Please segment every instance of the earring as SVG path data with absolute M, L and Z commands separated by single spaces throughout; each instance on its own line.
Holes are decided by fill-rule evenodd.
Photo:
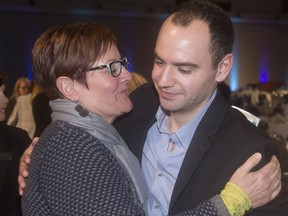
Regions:
M 79 114 L 81 117 L 85 117 L 89 115 L 89 114 L 88 110 L 84 109 L 81 105 L 77 104 L 75 107 L 75 109 Z

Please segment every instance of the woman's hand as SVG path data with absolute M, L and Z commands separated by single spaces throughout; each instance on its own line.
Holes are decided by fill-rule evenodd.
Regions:
M 29 146 L 25 151 L 22 156 L 20 160 L 19 172 L 18 181 L 19 189 L 19 193 L 22 197 L 23 194 L 23 191 L 26 185 L 25 183 L 25 179 L 28 175 L 28 167 L 31 161 L 31 154 L 35 146 L 39 139 L 39 137 L 35 137 L 32 141 L 32 142 Z
M 260 169 L 254 172 L 249 172 L 253 167 L 258 164 L 262 157 L 260 153 L 255 153 L 240 167 L 238 168 L 229 181 L 237 185 L 243 189 L 248 195 L 252 202 L 253 208 L 256 208 L 264 205 L 275 198 L 279 193 L 281 189 L 281 171 L 279 162 L 275 156 L 273 156 L 270 162 Z

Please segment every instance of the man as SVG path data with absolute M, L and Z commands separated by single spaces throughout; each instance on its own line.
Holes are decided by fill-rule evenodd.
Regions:
M 152 75 L 152 79 L 158 94 L 161 106 L 155 106 L 155 98 L 147 97 L 147 85 L 145 93 L 147 100 L 137 95 L 141 94 L 141 87 L 131 96 L 134 106 L 134 111 L 128 116 L 115 124 L 118 130 L 133 152 L 142 163 L 142 167 L 149 190 L 149 209 L 151 215 L 171 215 L 194 207 L 202 201 L 220 192 L 231 175 L 250 155 L 257 151 L 262 153 L 263 157 L 262 161 L 258 168 L 270 160 L 271 156 L 277 152 L 273 141 L 252 124 L 240 113 L 227 104 L 217 89 L 217 83 L 223 82 L 230 72 L 233 60 L 232 49 L 234 37 L 234 28 L 230 18 L 218 7 L 211 3 L 204 1 L 191 0 L 179 6 L 164 22 L 159 33 L 155 49 L 155 60 Z M 250 215 L 288 215 L 287 195 L 283 192 L 276 199 L 266 206 L 253 210 Z

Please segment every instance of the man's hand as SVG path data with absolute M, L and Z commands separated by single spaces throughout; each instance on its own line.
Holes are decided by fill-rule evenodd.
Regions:
M 281 189 L 281 173 L 280 166 L 279 162 L 275 156 L 273 156 L 270 162 L 260 169 L 254 172 L 250 172 L 251 169 L 258 164 L 262 157 L 260 153 L 255 153 L 239 168 L 238 168 L 229 181 L 232 182 L 242 188 L 248 195 L 252 202 L 253 208 L 256 208 L 264 205 L 275 198 L 279 193 Z
M 23 193 L 23 191 L 26 185 L 25 182 L 25 177 L 29 176 L 28 175 L 28 167 L 31 161 L 30 156 L 31 158 L 31 154 L 35 146 L 39 139 L 39 137 L 35 137 L 30 145 L 25 151 L 22 156 L 20 160 L 19 175 L 18 177 L 19 193 L 22 197 Z

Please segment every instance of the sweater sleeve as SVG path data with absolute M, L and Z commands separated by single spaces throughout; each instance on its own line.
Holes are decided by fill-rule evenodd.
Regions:
M 182 212 L 174 216 L 230 216 L 229 212 L 219 194 L 210 199 L 202 202 L 196 208 Z

